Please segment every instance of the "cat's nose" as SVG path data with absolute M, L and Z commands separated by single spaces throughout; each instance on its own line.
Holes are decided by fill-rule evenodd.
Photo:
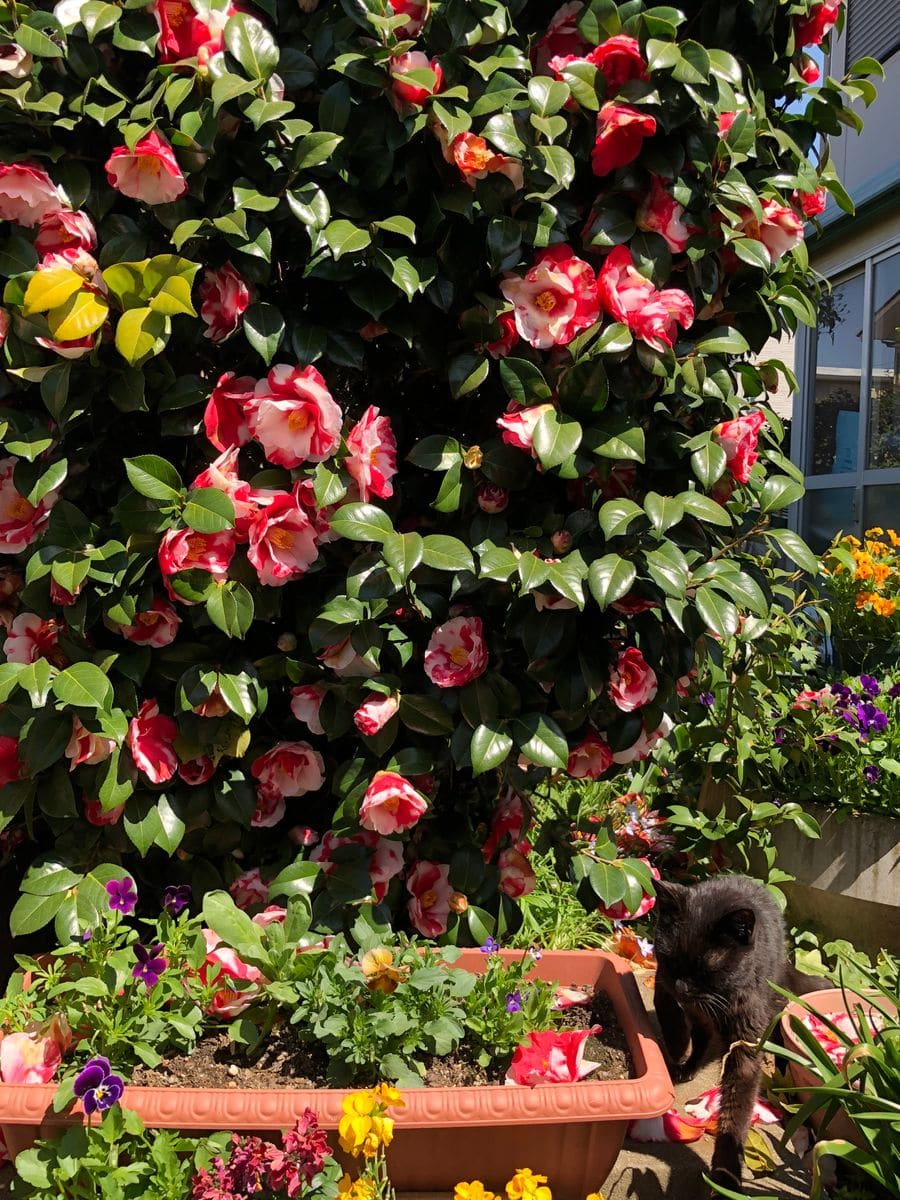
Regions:
M 688 996 L 690 989 L 688 984 L 683 978 L 675 981 L 675 992 L 680 996 Z

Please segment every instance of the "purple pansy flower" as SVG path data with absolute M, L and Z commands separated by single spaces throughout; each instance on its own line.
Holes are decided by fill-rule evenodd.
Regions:
M 712 709 L 715 703 L 715 698 L 712 692 L 701 692 L 698 698 L 700 703 L 707 708 Z
M 492 936 L 488 936 L 484 944 L 479 947 L 481 953 L 488 955 L 496 953 L 500 949 L 499 944 Z
M 73 1087 L 74 1095 L 82 1100 L 84 1111 L 87 1115 L 108 1109 L 120 1099 L 124 1088 L 122 1079 L 111 1072 L 110 1062 L 105 1058 L 97 1056 L 91 1059 L 79 1073 L 76 1078 Z
M 138 945 L 134 947 L 137 963 L 132 971 L 133 978 L 141 980 L 149 990 L 156 984 L 168 965 L 167 961 L 163 954 L 164 947 L 160 942 L 148 948 Z
M 522 1008 L 522 999 L 521 994 L 518 990 L 512 993 L 506 995 L 506 1010 L 509 1014 L 520 1012 Z
M 872 676 L 864 674 L 859 677 L 861 690 L 870 697 L 874 697 L 880 695 L 881 687 L 877 680 Z
M 131 915 L 134 911 L 137 899 L 137 893 L 132 879 L 127 876 L 118 880 L 112 880 L 105 885 L 105 889 L 109 898 L 109 909 L 120 912 L 124 915 Z
M 192 895 L 191 885 L 187 884 L 180 885 L 170 885 L 165 888 L 163 899 L 163 908 L 173 917 L 177 917 L 190 903 Z
M 780 727 L 776 727 L 774 731 L 773 738 L 774 745 L 781 746 L 785 740 L 785 734 L 784 729 Z
M 877 783 L 881 776 L 881 771 L 879 767 L 873 763 L 864 768 L 863 774 L 866 780 L 870 783 Z
M 892 685 L 888 690 L 887 695 L 892 699 L 897 699 L 900 695 L 900 682 L 899 682 Z

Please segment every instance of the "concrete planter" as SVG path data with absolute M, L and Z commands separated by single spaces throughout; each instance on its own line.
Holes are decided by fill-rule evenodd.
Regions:
M 809 839 L 788 821 L 774 831 L 779 866 L 796 876 L 796 882 L 785 886 L 791 917 L 809 922 L 829 937 L 846 938 L 870 955 L 883 948 L 895 953 L 900 952 L 900 821 L 876 815 L 858 815 L 817 805 L 804 805 L 821 827 L 821 839 Z
M 452 1192 L 456 1181 L 476 1177 L 500 1193 L 515 1169 L 526 1166 L 549 1177 L 558 1200 L 582 1200 L 588 1193 L 598 1191 L 616 1161 L 630 1120 L 661 1115 L 672 1105 L 674 1090 L 628 963 L 601 951 L 546 952 L 536 969 L 540 977 L 605 992 L 612 1003 L 633 1057 L 635 1077 L 627 1080 L 593 1081 L 528 1088 L 501 1086 L 409 1089 L 389 1154 L 390 1175 L 398 1192 Z M 148 1127 L 198 1131 L 272 1132 L 291 1126 L 307 1106 L 314 1108 L 327 1131 L 337 1128 L 344 1091 L 244 1090 L 127 1087 L 122 1104 L 136 1111 Z M 79 1106 L 69 1114 L 54 1114 L 51 1107 L 56 1085 L 0 1085 L 0 1127 L 11 1156 L 63 1127 L 84 1120 Z M 463 951 L 455 965 L 478 973 L 485 969 L 485 957 L 478 950 Z M 505 959 L 521 952 L 503 951 Z

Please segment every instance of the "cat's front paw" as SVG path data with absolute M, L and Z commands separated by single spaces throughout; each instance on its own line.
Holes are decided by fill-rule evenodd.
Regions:
M 669 1072 L 673 1083 L 679 1084 L 689 1081 L 696 1075 L 697 1069 L 697 1063 L 688 1059 L 683 1062 L 675 1064 L 669 1064 Z

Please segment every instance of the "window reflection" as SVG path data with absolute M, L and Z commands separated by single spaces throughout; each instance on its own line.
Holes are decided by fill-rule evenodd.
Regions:
M 824 551 L 838 531 L 855 534 L 859 532 L 855 515 L 855 488 L 832 488 L 808 491 L 805 499 L 803 535 L 814 552 L 819 553 Z
M 811 475 L 853 472 L 857 471 L 864 288 L 864 277 L 859 275 L 837 285 L 823 295 L 819 307 L 817 342 Z
M 872 468 L 888 468 L 900 466 L 900 355 L 897 330 L 900 325 L 900 254 L 896 254 L 876 265 L 874 277 L 872 360 L 870 379 L 870 410 L 867 467 Z

